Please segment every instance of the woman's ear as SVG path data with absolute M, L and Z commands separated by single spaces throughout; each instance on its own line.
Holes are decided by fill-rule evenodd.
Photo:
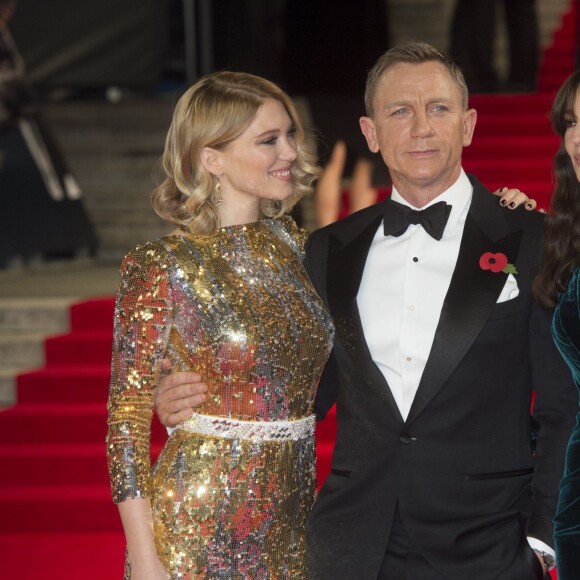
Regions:
M 200 161 L 206 170 L 210 173 L 217 176 L 221 175 L 223 173 L 222 164 L 222 158 L 221 153 L 217 150 L 213 148 L 209 147 L 204 147 L 201 151 L 200 157 Z

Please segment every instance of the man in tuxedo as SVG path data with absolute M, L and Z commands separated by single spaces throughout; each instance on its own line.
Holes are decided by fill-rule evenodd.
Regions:
M 571 379 L 553 345 L 550 331 L 551 313 L 533 304 L 531 285 L 536 273 L 542 215 L 501 209 L 477 179 L 464 173 L 461 166 L 462 148 L 471 144 L 477 113 L 467 107 L 467 90 L 460 69 L 429 45 L 416 43 L 388 50 L 369 73 L 365 97 L 367 115 L 359 121 L 371 151 L 380 151 L 394 183 L 392 198 L 313 233 L 306 248 L 306 265 L 315 287 L 331 309 L 337 332 L 333 362 L 339 381 L 323 380 L 317 400 L 317 413 L 322 417 L 336 400 L 338 430 L 331 471 L 315 504 L 308 528 L 312 579 L 510 579 L 541 578 L 553 554 L 552 523 L 565 447 L 576 411 Z M 532 419 L 529 414 L 533 388 L 536 394 Z
M 331 471 L 316 500 L 309 523 L 309 577 L 315 580 L 461 580 L 515 580 L 542 578 L 553 558 L 552 523 L 566 445 L 577 409 L 576 393 L 568 371 L 551 341 L 551 313 L 534 304 L 530 288 L 537 270 L 542 214 L 505 210 L 475 177 L 464 174 L 461 165 L 462 149 L 471 142 L 478 114 L 467 106 L 467 89 L 461 71 L 436 49 L 420 42 L 389 49 L 369 73 L 365 97 L 367 115 L 359 121 L 371 152 L 380 152 L 392 176 L 393 197 L 314 232 L 307 243 L 305 265 L 315 286 L 332 313 L 336 328 L 335 348 L 320 385 L 315 409 L 321 419 L 336 401 L 338 429 Z M 168 401 L 164 385 L 158 404 L 162 418 L 197 400 Z

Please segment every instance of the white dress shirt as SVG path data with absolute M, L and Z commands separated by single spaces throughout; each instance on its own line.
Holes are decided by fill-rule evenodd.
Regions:
M 385 377 L 403 418 L 407 418 L 429 355 L 444 301 L 457 260 L 466 217 L 471 200 L 473 187 L 463 170 L 455 184 L 420 210 L 443 200 L 453 206 L 441 240 L 435 240 L 418 224 L 412 224 L 401 237 L 384 236 L 383 227 L 379 227 L 370 247 L 357 298 L 365 338 L 374 361 Z M 393 187 L 391 199 L 412 208 Z

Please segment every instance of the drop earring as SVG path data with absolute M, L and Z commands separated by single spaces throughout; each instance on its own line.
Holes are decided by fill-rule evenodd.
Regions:
M 223 201 L 222 192 L 222 188 L 220 180 L 220 176 L 218 176 L 214 191 L 214 202 L 217 208 L 218 207 L 219 207 Z

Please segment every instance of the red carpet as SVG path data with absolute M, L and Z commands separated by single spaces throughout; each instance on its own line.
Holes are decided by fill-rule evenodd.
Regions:
M 113 299 L 109 297 L 77 304 L 71 310 L 71 333 L 46 340 L 46 367 L 18 376 L 18 405 L 0 414 L 0 462 L 3 467 L 0 477 L 0 566 L 3 578 L 36 579 L 113 579 L 121 576 L 124 543 L 116 507 L 111 502 L 105 457 L 106 406 L 109 372 Z M 465 153 L 465 169 L 474 173 L 491 189 L 505 185 L 518 187 L 536 199 L 541 207 L 547 208 L 552 187 L 551 160 L 559 142 L 549 126 L 548 113 L 555 90 L 573 69 L 573 54 L 576 43 L 576 6 L 575 2 L 551 46 L 545 53 L 541 67 L 538 93 L 521 95 L 472 95 L 471 104 L 480 112 L 474 143 Z M 322 481 L 328 472 L 335 423 L 331 420 L 321 423 L 317 431 L 319 474 Z M 165 437 L 164 430 L 156 423 L 153 430 L 154 454 L 158 451 Z

